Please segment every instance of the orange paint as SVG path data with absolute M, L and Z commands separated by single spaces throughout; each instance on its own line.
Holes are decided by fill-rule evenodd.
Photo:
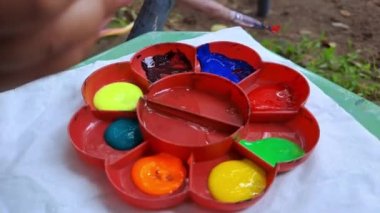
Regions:
M 180 159 L 174 156 L 164 153 L 142 158 L 136 161 L 132 168 L 132 177 L 133 181 L 138 188 L 142 191 L 148 194 L 153 195 L 166 195 L 175 192 L 178 188 L 182 186 L 186 176 L 186 170 L 182 163 Z

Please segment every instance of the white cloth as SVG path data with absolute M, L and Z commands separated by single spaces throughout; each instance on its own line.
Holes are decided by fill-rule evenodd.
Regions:
M 123 212 L 137 210 L 122 201 L 108 182 L 103 171 L 89 166 L 79 159 L 70 143 L 66 129 L 70 118 L 83 104 L 80 88 L 86 77 L 98 68 L 114 61 L 102 61 L 35 81 L 11 91 L 0 93 L 0 212 L 9 213 L 27 212 L 31 213 L 52 212 L 64 213 L 83 212 L 99 213 L 104 212 Z M 244 211 L 249 212 L 380 212 L 380 141 L 362 126 L 310 81 L 311 93 L 306 105 L 319 122 L 321 133 L 319 143 L 309 159 L 304 163 L 290 172 L 278 176 L 268 193 L 256 204 Z M 264 48 L 244 31 L 240 28 L 230 28 L 182 42 L 197 45 L 213 41 L 225 40 L 243 43 L 256 50 L 264 60 L 285 64 L 299 70 L 301 69 L 290 61 L 274 54 Z M 190 201 L 164 212 L 208 212 Z M 129 55 L 115 61 L 130 59 Z

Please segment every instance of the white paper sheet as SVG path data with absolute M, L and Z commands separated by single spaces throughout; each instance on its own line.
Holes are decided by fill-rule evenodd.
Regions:
M 83 104 L 80 88 L 86 77 L 97 68 L 116 61 L 101 61 L 89 65 L 38 80 L 16 89 L 0 94 L 0 212 L 4 213 L 79 212 L 99 213 L 106 212 L 124 212 L 142 210 L 131 207 L 120 199 L 108 182 L 103 171 L 90 167 L 79 159 L 69 141 L 66 129 L 70 118 Z M 380 212 L 380 142 L 355 120 L 317 87 L 310 82 L 311 93 L 306 106 L 314 114 L 320 125 L 321 134 L 318 146 L 307 161 L 290 172 L 278 176 L 268 193 L 256 204 L 244 211 L 249 212 Z M 263 60 L 282 63 L 299 70 L 293 63 L 274 54 L 264 48 L 240 28 L 231 28 L 182 42 L 197 45 L 213 41 L 225 40 L 239 42 L 251 47 L 259 53 Z M 165 212 L 209 212 L 189 201 Z M 117 60 L 128 60 L 130 55 Z

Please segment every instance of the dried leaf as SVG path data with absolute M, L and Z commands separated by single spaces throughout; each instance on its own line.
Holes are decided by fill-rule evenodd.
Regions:
M 212 24 L 211 31 L 213 32 L 223 29 L 227 28 L 227 26 L 226 25 L 218 24 L 214 24 L 213 26 Z
M 349 11 L 345 10 L 340 10 L 340 13 L 342 16 L 349 17 L 351 16 L 351 13 Z
M 339 22 L 333 22 L 331 23 L 333 27 L 344 29 L 348 30 L 350 27 L 347 25 L 343 23 Z

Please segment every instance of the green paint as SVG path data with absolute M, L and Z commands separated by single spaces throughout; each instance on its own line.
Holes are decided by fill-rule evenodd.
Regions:
M 302 148 L 298 145 L 288 140 L 280 138 L 266 138 L 261 140 L 250 142 L 252 141 L 240 140 L 240 144 L 252 152 L 272 166 L 274 166 L 278 163 L 290 162 L 291 161 L 296 160 L 304 156 L 305 153 Z

